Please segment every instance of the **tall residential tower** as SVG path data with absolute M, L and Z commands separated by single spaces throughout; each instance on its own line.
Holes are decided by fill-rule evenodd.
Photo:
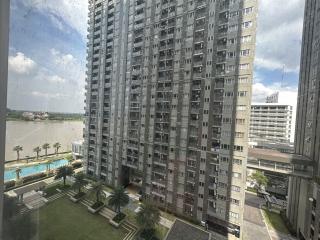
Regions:
M 287 215 L 291 223 L 296 230 L 300 239 L 318 240 L 320 235 L 320 145 L 320 98 L 319 94 L 320 82 L 320 0 L 306 0 L 305 5 L 303 37 L 300 70 L 300 76 L 297 111 L 295 145 L 295 150 L 296 156 L 299 156 L 295 162 L 295 169 L 303 170 L 309 172 L 304 176 L 294 176 L 290 178 Z
M 89 6 L 89 19 L 86 109 L 86 117 L 84 153 L 87 174 L 94 176 L 113 186 L 130 184 L 140 187 L 144 197 L 150 199 L 159 206 L 190 218 L 207 221 L 209 228 L 215 229 L 214 239 L 230 239 L 241 237 L 243 216 L 248 140 L 252 76 L 255 47 L 257 0 L 91 0 Z

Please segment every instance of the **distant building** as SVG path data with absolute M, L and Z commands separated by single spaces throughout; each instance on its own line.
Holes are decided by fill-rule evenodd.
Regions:
M 266 103 L 278 103 L 279 99 L 279 92 L 275 92 L 277 93 L 272 94 L 269 96 L 267 96 L 266 101 Z
M 276 142 L 284 143 L 288 143 L 290 142 L 292 123 L 292 113 L 293 107 L 289 105 L 280 104 L 276 103 L 260 103 L 256 104 L 252 104 L 251 109 L 251 114 L 249 136 L 249 142 L 253 143 L 257 142 L 266 143 L 278 143 Z
M 72 142 L 72 154 L 74 159 L 82 159 L 83 157 L 83 143 L 84 141 L 82 140 L 78 140 L 80 141 L 76 141 Z
M 33 121 L 35 118 L 34 114 L 31 112 L 23 112 L 22 117 L 26 120 L 28 120 Z

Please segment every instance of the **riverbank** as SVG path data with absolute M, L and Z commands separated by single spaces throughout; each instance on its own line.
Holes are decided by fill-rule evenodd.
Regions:
M 15 146 L 20 146 L 24 149 L 20 153 L 20 158 L 33 158 L 37 155 L 34 151 L 35 148 L 38 147 L 42 148 L 43 144 L 47 143 L 51 146 L 48 150 L 48 154 L 54 154 L 55 150 L 53 146 L 55 143 L 59 142 L 61 146 L 58 152 L 70 152 L 72 142 L 77 141 L 83 139 L 83 131 L 84 125 L 82 121 L 69 121 L 47 120 L 41 121 L 7 121 L 6 124 L 6 158 L 5 156 L 6 161 L 11 160 L 16 160 L 17 156 L 17 152 L 13 150 Z M 45 151 L 46 150 L 42 149 L 39 155 L 44 155 Z

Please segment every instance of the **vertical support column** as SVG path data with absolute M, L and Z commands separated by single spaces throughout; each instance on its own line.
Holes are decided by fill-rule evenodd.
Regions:
M 10 0 L 1 0 L 0 3 L 0 239 L 2 239 L 2 232 L 3 226 L 2 228 L 3 220 L 2 222 L 3 210 L 4 174 L 5 150 L 5 136 L 6 136 L 5 132 L 6 120 L 7 90 L 8 63 L 8 55 L 9 33 L 9 20 L 10 4 Z

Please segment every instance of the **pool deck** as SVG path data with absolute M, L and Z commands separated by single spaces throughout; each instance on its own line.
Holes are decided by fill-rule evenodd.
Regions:
M 40 156 L 39 159 L 34 158 L 26 160 L 27 159 L 16 160 L 8 162 L 5 162 L 5 170 L 6 170 L 18 167 L 23 167 L 35 165 L 43 163 L 45 163 L 50 160 L 54 160 L 52 161 L 63 159 L 68 155 L 70 155 L 70 153 L 60 153 L 58 154 L 51 155 L 45 156 Z

